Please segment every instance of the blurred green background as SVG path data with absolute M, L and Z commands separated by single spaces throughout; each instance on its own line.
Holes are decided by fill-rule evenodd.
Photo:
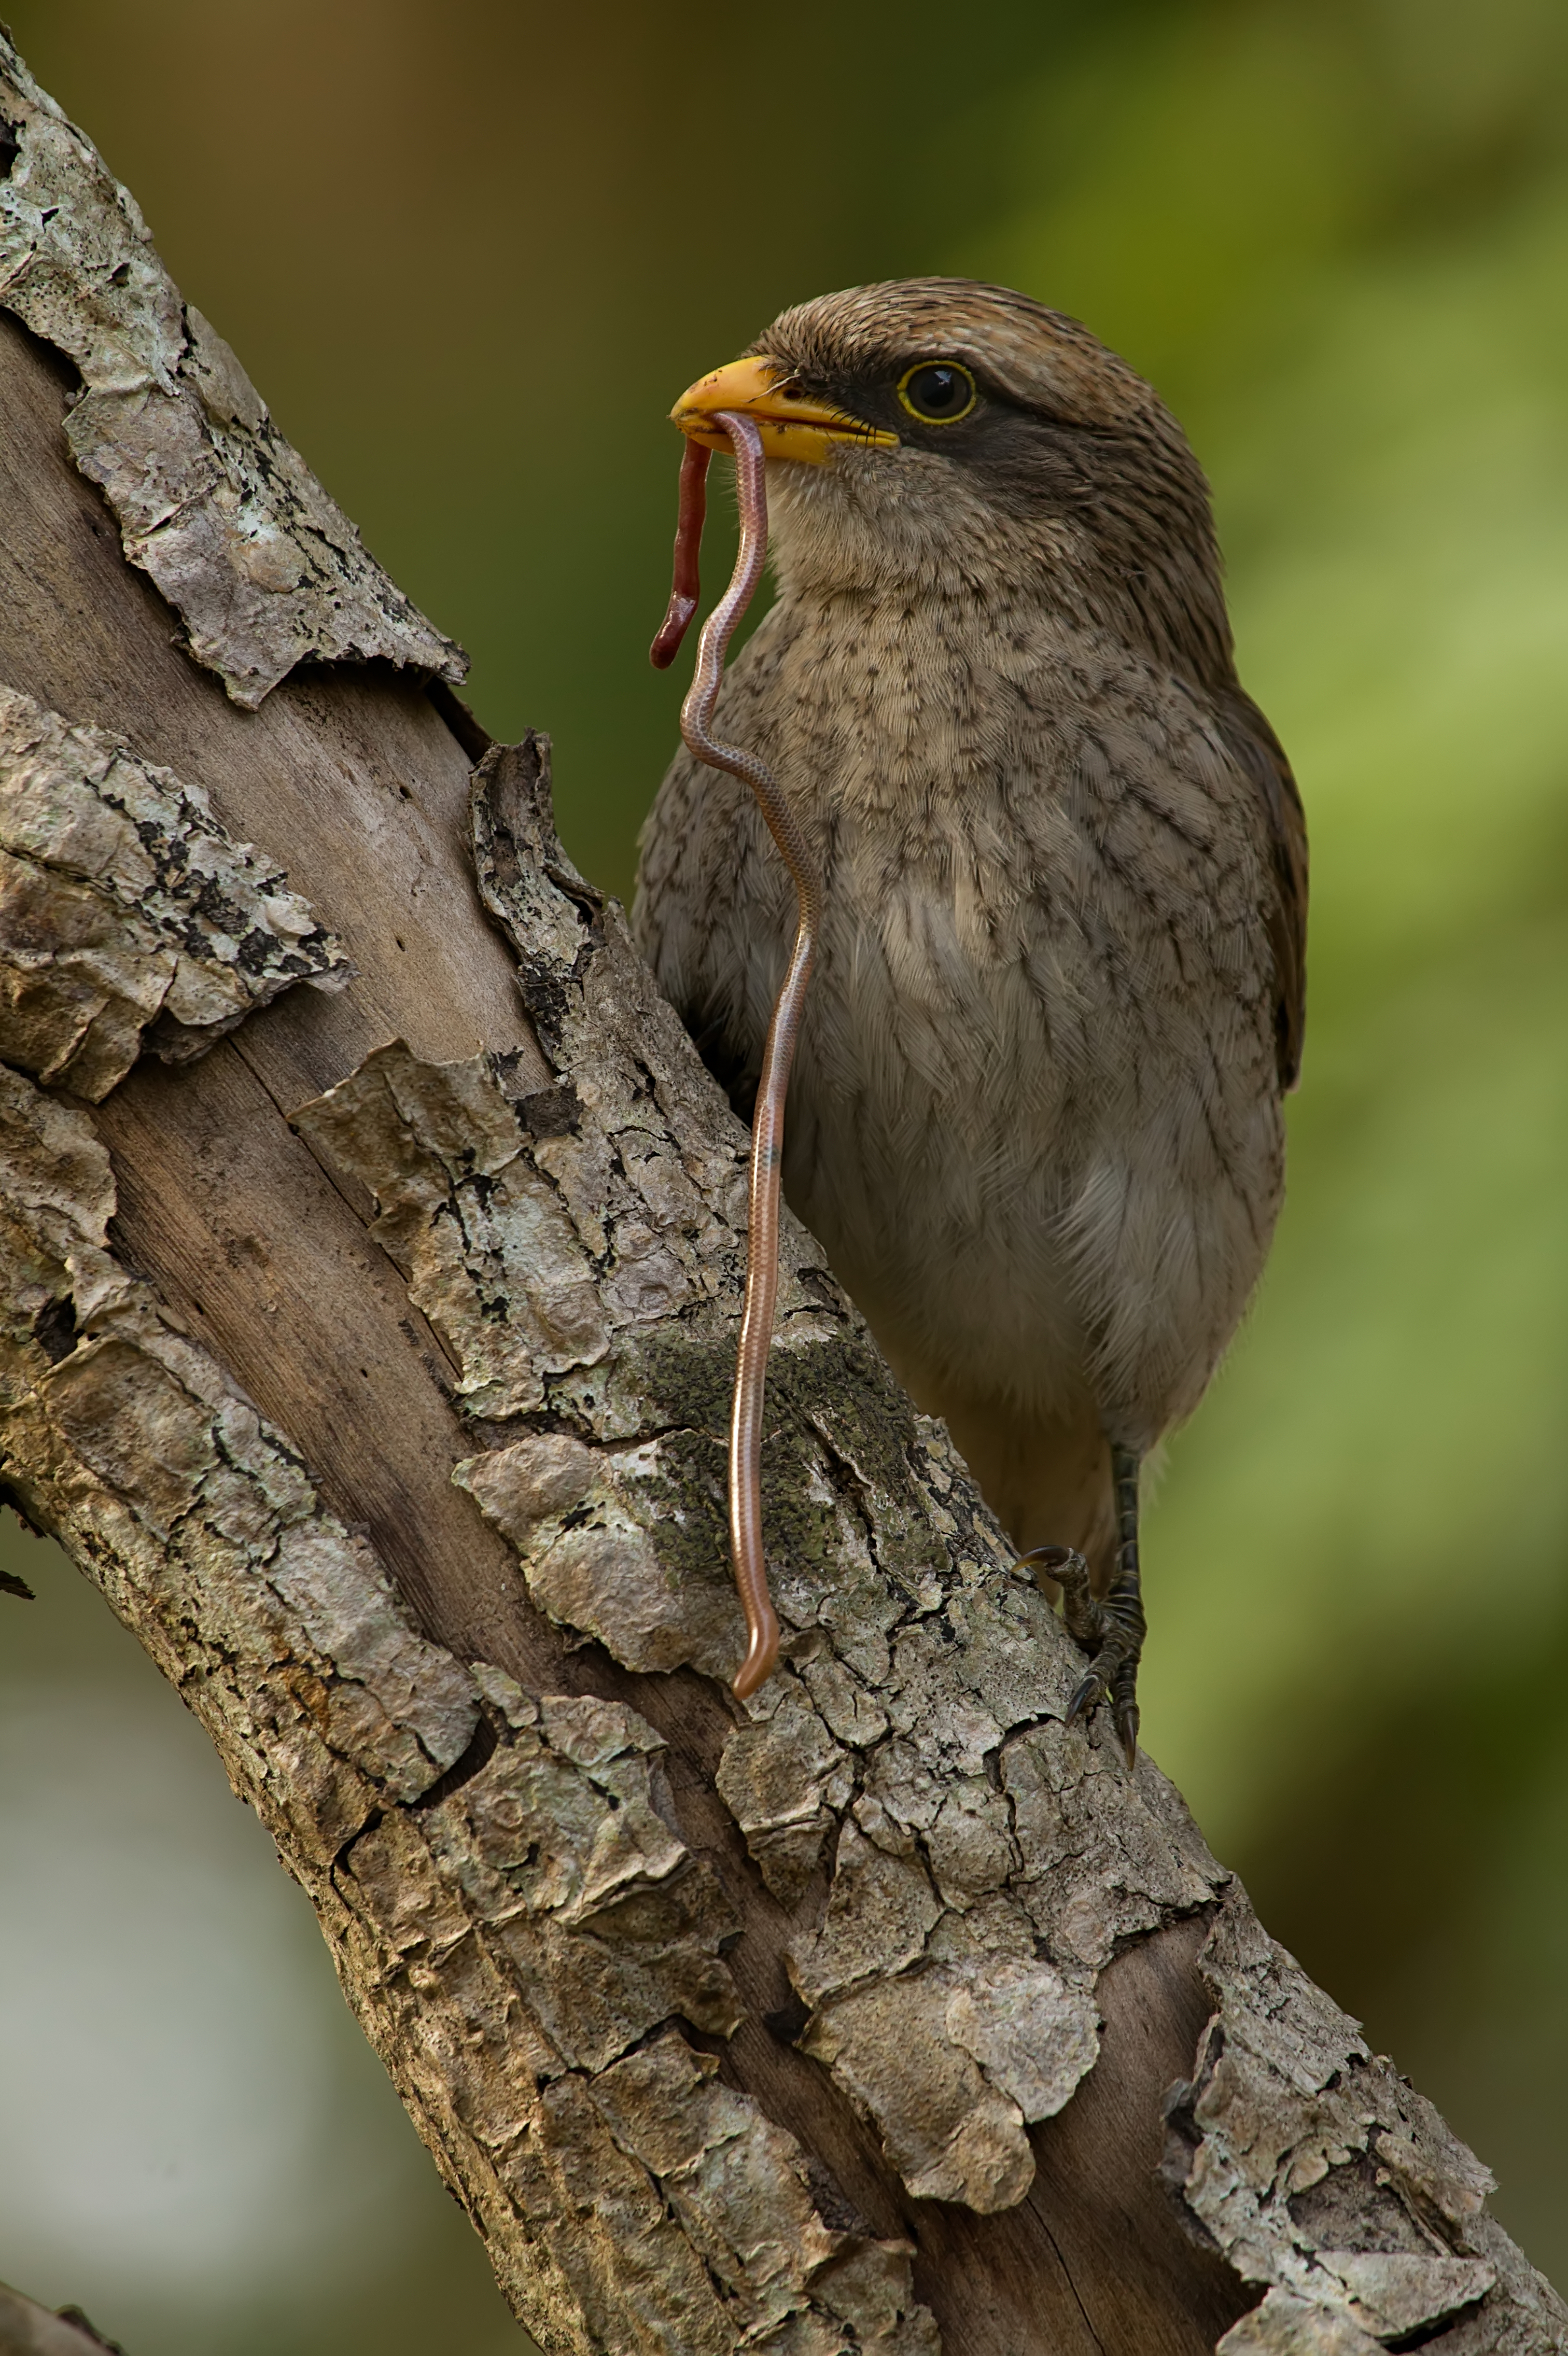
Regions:
M 690 377 L 733 354 L 784 302 L 859 280 L 935 268 L 1005 279 L 1080 315 L 1153 378 L 1183 418 L 1214 482 L 1245 678 L 1296 758 L 1315 839 L 1310 1021 L 1285 1220 L 1262 1300 L 1209 1403 L 1174 1446 L 1150 1526 L 1146 1738 L 1280 1934 L 1498 2171 L 1497 2210 L 1544 2269 L 1568 2271 L 1568 16 L 1560 0 L 1044 0 L 692 19 L 618 0 L 567 11 L 527 0 L 11 1 L 23 52 L 136 192 L 176 279 L 230 339 L 288 430 L 400 580 L 475 656 L 472 701 L 493 733 L 555 732 L 562 832 L 587 870 L 624 892 L 681 691 L 645 660 L 666 592 L 677 449 L 663 412 Z M 0 1605 L 5 1718 L 0 1826 L 0 2275 L 87 2308 L 137 2356 L 520 2351 L 477 2252 L 347 2018 L 308 1913 L 175 1699 L 58 1557 L 16 1539 L 41 1601 Z

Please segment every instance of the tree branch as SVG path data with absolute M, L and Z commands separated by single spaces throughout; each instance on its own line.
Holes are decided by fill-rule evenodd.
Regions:
M 180 305 L 128 199 L 5 50 L 0 103 L 16 150 L 0 193 L 0 442 L 9 506 L 0 622 L 0 1228 L 4 1478 L 32 1521 L 58 1534 L 195 1709 L 315 1906 L 347 1993 L 527 2325 L 548 2351 L 1026 2356 L 1036 2351 L 1355 2352 L 1428 2343 L 1459 2356 L 1568 2348 L 1568 2312 L 1484 2212 L 1485 2172 L 1264 1933 L 1154 1765 L 1062 1720 L 1081 1664 L 933 1425 L 914 1415 L 802 1230 L 786 1229 L 763 1510 L 785 1643 L 782 1674 L 745 1707 L 725 1687 L 741 1643 L 722 1534 L 723 1430 L 743 1266 L 744 1138 L 629 947 L 620 912 L 575 873 L 553 835 L 544 741 L 489 753 L 449 692 L 424 693 L 409 667 L 453 674 L 456 657 L 368 560 L 210 330 Z
M 79 2308 L 48 2309 L 0 2283 L 0 2356 L 99 2356 L 107 2348 L 112 2356 L 123 2356 L 122 2351 L 96 2332 Z

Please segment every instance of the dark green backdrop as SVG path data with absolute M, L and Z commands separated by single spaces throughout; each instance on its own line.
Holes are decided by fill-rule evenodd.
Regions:
M 176 280 L 234 344 L 281 420 L 399 579 L 474 652 L 473 701 L 494 733 L 554 732 L 563 833 L 587 869 L 624 891 L 682 685 L 645 662 L 666 588 L 677 448 L 663 413 L 689 378 L 733 354 L 784 302 L 869 276 L 948 269 L 1006 279 L 1081 315 L 1153 377 L 1183 417 L 1214 479 L 1245 676 L 1295 755 L 1315 837 L 1310 1019 L 1286 1216 L 1264 1294 L 1211 1401 L 1175 1444 L 1150 1530 L 1146 1737 L 1284 1939 L 1450 2115 L 1501 2177 L 1497 2207 L 1539 2263 L 1568 2279 L 1568 17 L 1558 0 L 1268 0 L 744 12 L 413 0 L 12 0 L 23 50 L 136 192 Z M 54 2299 L 79 2297 L 140 2356 L 517 2347 L 471 2247 L 339 2014 L 315 1935 L 170 1697 L 43 1550 L 21 1545 L 47 1590 L 33 1617 L 0 1602 L 6 1692 L 0 1947 L 11 2027 L 0 2026 L 0 2268 Z

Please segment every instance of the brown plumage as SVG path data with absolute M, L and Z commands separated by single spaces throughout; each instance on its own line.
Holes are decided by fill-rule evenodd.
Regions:
M 1259 1274 L 1282 1196 L 1282 1094 L 1297 1074 L 1303 1012 L 1306 843 L 1300 805 L 1280 745 L 1237 681 L 1205 480 L 1178 425 L 1146 383 L 1076 323 L 1019 294 L 964 281 L 918 280 L 849 291 L 787 311 L 758 341 L 763 416 L 836 418 L 825 462 L 769 461 L 777 598 L 722 690 L 716 727 L 766 760 L 804 820 L 825 879 L 824 931 L 789 1100 L 784 1184 L 919 1404 L 942 1417 L 1016 1544 L 1080 1548 L 1111 1606 L 1069 1615 L 1095 1655 L 1080 1702 L 1109 1693 L 1130 1748 L 1138 1646 L 1136 1463 L 1201 1397 Z M 645 830 L 635 926 L 662 985 L 743 1111 L 795 926 L 794 893 L 744 788 L 679 755 Z M 973 404 L 948 423 L 907 405 L 964 399 Z

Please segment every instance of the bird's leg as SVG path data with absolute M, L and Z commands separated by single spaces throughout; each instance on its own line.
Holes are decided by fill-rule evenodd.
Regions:
M 1111 1456 L 1118 1537 L 1116 1570 L 1103 1607 L 1108 1626 L 1106 1638 L 1084 1684 L 1093 1681 L 1095 1691 L 1082 1699 L 1083 1688 L 1074 1697 L 1074 1708 L 1087 1708 L 1107 1692 L 1129 1769 L 1135 1764 L 1139 1722 L 1136 1681 L 1147 1626 L 1142 1601 L 1139 1543 L 1139 1456 L 1131 1449 L 1113 1443 Z
M 1087 1561 L 1077 1550 L 1061 1547 L 1034 1547 L 1020 1560 L 1046 1571 L 1061 1587 L 1063 1623 L 1081 1647 L 1093 1656 L 1068 1707 L 1067 1723 L 1073 1723 L 1108 1698 L 1129 1769 L 1135 1764 L 1139 1721 L 1136 1681 L 1147 1629 L 1141 1592 L 1138 1524 L 1139 1457 L 1133 1450 L 1113 1443 L 1111 1458 L 1118 1540 L 1116 1569 L 1105 1597 L 1093 1594 Z

